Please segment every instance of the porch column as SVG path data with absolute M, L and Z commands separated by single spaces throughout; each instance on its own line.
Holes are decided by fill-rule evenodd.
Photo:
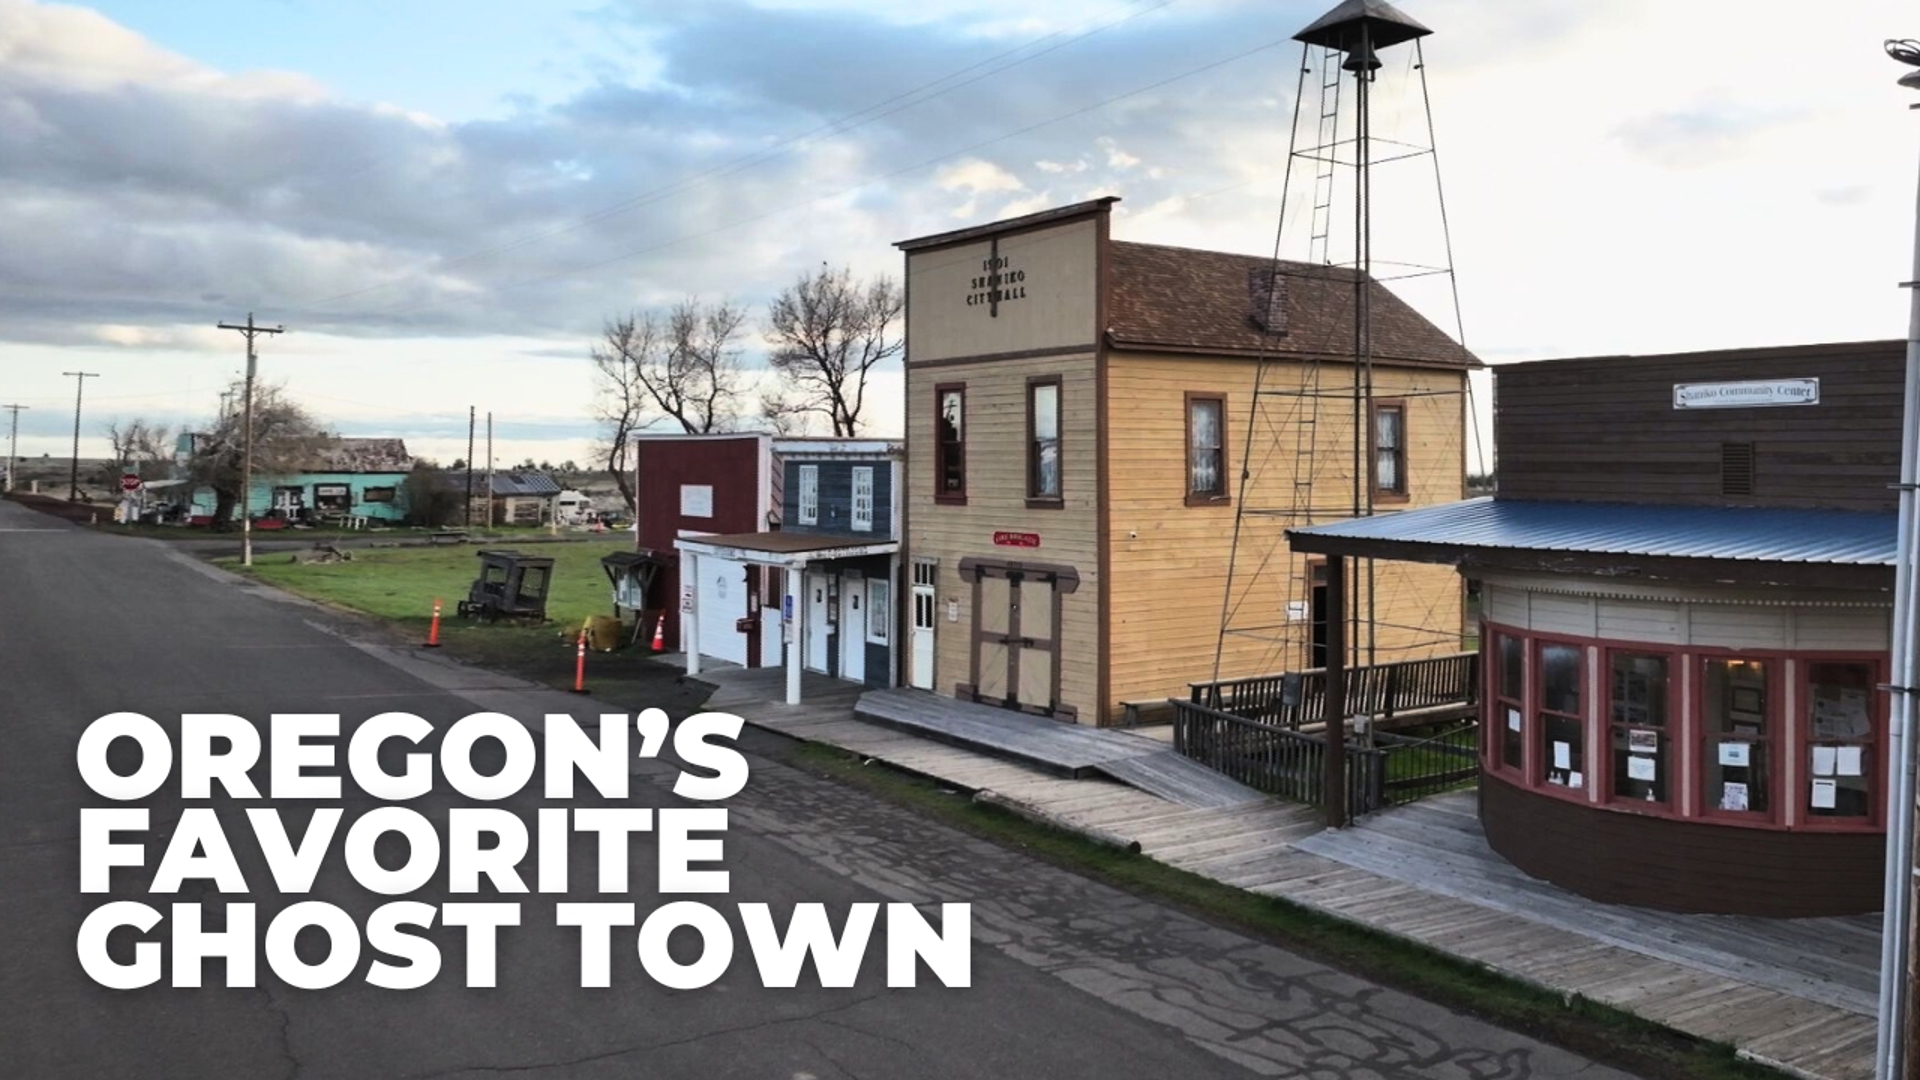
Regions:
M 900 603 L 902 591 L 899 587 L 902 583 L 900 556 L 897 551 L 889 557 L 888 591 L 890 600 L 889 623 L 887 628 L 888 640 L 888 686 L 895 689 L 901 685 L 900 675 L 903 663 L 902 654 L 908 650 L 901 647 L 908 639 L 902 628 L 908 620 L 902 615 L 909 610 L 909 605 Z M 906 593 L 911 603 L 911 584 Z
M 1345 635 L 1346 603 L 1344 556 L 1329 553 L 1326 559 L 1327 575 L 1326 653 L 1324 707 L 1324 763 L 1323 792 L 1328 827 L 1338 828 L 1347 824 L 1345 743 L 1346 717 L 1345 685 L 1347 672 Z
M 784 574 L 785 592 L 782 604 L 782 620 L 786 620 L 788 611 L 792 611 L 792 621 L 786 625 L 786 704 L 797 705 L 801 703 L 802 654 L 806 621 L 802 604 L 805 563 L 797 561 L 788 566 Z
M 690 606 L 682 612 L 680 636 L 686 659 L 686 673 L 690 676 L 700 674 L 698 585 L 699 579 L 699 558 L 693 551 L 683 551 L 682 570 L 680 581 L 684 595 L 688 597 Z

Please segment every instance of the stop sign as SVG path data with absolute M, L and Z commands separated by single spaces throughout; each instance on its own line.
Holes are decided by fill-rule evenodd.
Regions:
M 121 490 L 126 493 L 135 493 L 141 488 L 141 480 L 137 474 L 128 473 L 123 475 L 120 482 Z

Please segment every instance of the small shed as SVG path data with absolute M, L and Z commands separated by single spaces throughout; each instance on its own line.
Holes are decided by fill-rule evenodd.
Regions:
M 491 479 L 490 494 L 493 505 L 493 521 L 500 524 L 525 525 L 540 525 L 554 522 L 555 503 L 562 491 L 561 486 L 549 475 L 543 472 L 516 472 L 495 472 Z

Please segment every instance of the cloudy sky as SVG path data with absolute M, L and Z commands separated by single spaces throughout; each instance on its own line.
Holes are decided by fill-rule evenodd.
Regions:
M 249 314 L 289 330 L 263 343 L 261 370 L 346 434 L 403 435 L 417 454 L 463 455 L 468 405 L 494 413 L 501 460 L 584 458 L 593 432 L 588 349 L 607 316 L 695 295 L 752 306 L 756 338 L 767 298 L 821 262 L 898 275 L 896 240 L 1105 194 L 1119 195 L 1118 238 L 1255 252 L 1306 244 L 1299 176 L 1285 215 L 1281 199 L 1301 52 L 1289 38 L 1332 0 L 915 0 L 542 0 L 107 0 L 87 6 L 0 0 L 0 400 L 22 404 L 21 453 L 68 453 L 75 370 L 90 371 L 81 453 L 104 454 L 103 424 L 140 415 L 178 426 L 208 416 L 243 361 L 240 336 L 213 327 Z M 1893 0 L 1803 3 L 1710 0 L 1406 0 L 1405 11 L 1434 28 L 1425 56 L 1467 343 L 1487 360 L 1903 336 L 1920 128 L 1881 39 L 1920 35 L 1920 15 Z M 1377 255 L 1436 261 L 1431 165 L 1423 158 L 1381 169 Z M 1376 103 L 1377 132 L 1424 142 L 1424 114 L 1404 49 L 1386 56 Z M 1451 329 L 1452 299 L 1431 281 L 1408 284 L 1409 298 Z M 900 429 L 897 371 L 874 402 L 876 434 Z

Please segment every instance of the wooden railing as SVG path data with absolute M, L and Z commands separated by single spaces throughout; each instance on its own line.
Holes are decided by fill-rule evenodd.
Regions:
M 1324 731 L 1301 732 L 1177 699 L 1170 702 L 1174 711 L 1174 747 L 1179 753 L 1252 788 L 1285 799 L 1317 806 L 1326 805 Z M 1346 748 L 1348 819 L 1471 783 L 1477 776 L 1477 722 L 1450 724 L 1439 733 L 1417 738 L 1376 732 L 1373 741 L 1350 741 Z
M 1477 651 L 1350 668 L 1346 672 L 1346 713 L 1372 717 L 1377 727 L 1392 727 L 1397 722 L 1416 722 L 1451 709 L 1470 712 L 1478 703 L 1479 664 Z M 1327 678 L 1324 667 L 1292 673 L 1190 684 L 1190 703 L 1291 730 L 1323 724 Z

